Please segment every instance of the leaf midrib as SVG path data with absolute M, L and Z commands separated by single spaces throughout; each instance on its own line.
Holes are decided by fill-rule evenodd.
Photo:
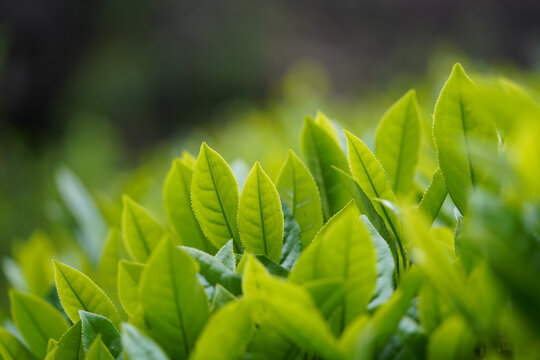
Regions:
M 229 234 L 233 240 L 233 244 L 236 249 L 237 253 L 239 250 L 235 240 L 236 240 L 231 227 L 229 223 L 228 217 L 223 205 L 220 194 L 217 187 L 214 177 L 212 166 L 208 157 L 208 154 L 205 153 L 205 157 L 209 171 L 211 180 L 214 187 L 215 193 L 223 215 Z

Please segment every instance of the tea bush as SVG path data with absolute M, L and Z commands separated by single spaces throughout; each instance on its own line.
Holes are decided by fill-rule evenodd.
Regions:
M 48 260 L 58 256 L 46 235 L 37 233 L 15 255 L 15 260 L 4 262 L 4 270 L 10 282 L 11 318 L 0 331 L 0 353 L 4 359 L 363 359 L 535 359 L 540 353 L 540 288 L 537 277 L 540 272 L 540 181 L 540 107 L 526 92 L 506 79 L 475 84 L 457 63 L 440 94 L 433 115 L 432 135 L 423 133 L 415 91 L 409 91 L 384 114 L 376 131 L 374 153 L 362 140 L 319 113 L 315 118 L 306 117 L 300 136 L 301 158 L 290 149 L 274 182 L 257 161 L 248 173 L 233 170 L 218 152 L 203 143 L 196 158 L 186 152 L 173 162 L 163 186 L 164 209 L 169 223 L 165 228 L 146 208 L 124 195 L 120 230 L 111 229 L 101 250 L 99 235 L 105 228 L 87 191 L 67 169 L 60 176 L 69 206 L 81 225 L 81 251 L 88 255 L 88 263 L 81 266 L 96 280 L 63 262 Z M 430 164 L 428 151 L 422 151 L 432 139 L 437 153 L 431 181 L 426 185 L 418 171 L 419 164 Z

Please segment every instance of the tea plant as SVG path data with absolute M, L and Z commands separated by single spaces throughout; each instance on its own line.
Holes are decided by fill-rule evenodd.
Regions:
M 196 159 L 187 153 L 174 161 L 163 186 L 164 206 L 169 226 L 163 227 L 149 211 L 125 195 L 119 231 L 111 228 L 95 274 L 91 265 L 87 266 L 96 283 L 82 272 L 59 261 L 47 263 L 53 252 L 46 237 L 37 234 L 4 269 L 14 288 L 10 290 L 12 320 L 0 329 L 0 353 L 4 359 L 336 359 L 413 359 L 536 358 L 540 352 L 540 287 L 536 276 L 540 271 L 540 181 L 540 108 L 523 90 L 506 80 L 476 85 L 457 63 L 441 92 L 434 111 L 432 134 L 437 157 L 430 184 L 423 186 L 418 164 L 430 157 L 421 150 L 430 136 L 421 132 L 421 115 L 414 90 L 407 93 L 385 113 L 376 131 L 374 152 L 352 132 L 338 133 L 338 126 L 321 113 L 306 118 L 300 136 L 301 158 L 290 149 L 274 182 L 257 161 L 245 179 L 240 179 L 218 152 L 203 143 Z M 90 253 L 96 244 L 85 244 L 84 249 Z

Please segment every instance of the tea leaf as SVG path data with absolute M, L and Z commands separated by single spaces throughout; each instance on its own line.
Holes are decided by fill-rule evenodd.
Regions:
M 144 268 L 144 265 L 139 263 L 129 262 L 124 260 L 119 263 L 118 280 L 117 286 L 118 290 L 118 295 L 120 302 L 126 313 L 133 317 L 140 303 L 138 288 L 142 272 Z
M 316 237 L 311 246 L 302 253 L 289 277 L 290 281 L 301 284 L 318 279 L 343 279 L 346 293 L 339 320 L 341 330 L 354 318 L 365 310 L 374 291 L 377 277 L 375 265 L 376 261 L 375 251 L 369 233 L 360 219 L 360 214 L 353 200 L 341 211 L 330 220 Z
M 122 222 L 122 231 L 126 247 L 133 259 L 142 263 L 146 262 L 152 251 L 156 246 L 164 234 L 162 227 L 151 215 L 146 209 L 136 203 L 127 196 L 124 195 L 123 199 Z
M 91 346 L 99 336 L 101 340 L 113 357 L 117 357 L 121 354 L 122 350 L 120 335 L 118 331 L 110 321 L 102 316 L 83 311 L 79 311 L 82 327 L 82 340 L 85 351 L 88 353 Z
M 262 305 L 263 312 L 259 314 L 260 308 L 255 306 L 252 310 L 258 317 L 262 316 L 264 320 L 272 325 L 280 332 L 301 348 L 314 352 L 325 358 L 334 359 L 341 358 L 341 354 L 337 349 L 335 340 L 328 326 L 322 317 L 308 292 L 301 287 L 292 283 L 282 281 L 269 275 L 263 266 L 250 255 L 246 263 L 243 279 L 243 292 L 248 300 Z
M 283 246 L 280 261 L 281 266 L 290 271 L 296 262 L 302 251 L 302 243 L 299 226 L 293 216 L 287 205 L 282 201 L 282 208 L 284 216 L 284 227 Z
M 282 200 L 290 210 L 300 229 L 303 247 L 307 247 L 323 224 L 323 218 L 320 198 L 316 183 L 308 169 L 294 153 L 292 150 L 289 150 L 287 158 L 281 169 L 276 181 L 276 185 Z
M 474 335 L 463 319 L 458 316 L 454 316 L 446 319 L 446 321 L 438 328 L 435 331 L 430 338 L 427 348 L 427 358 L 431 360 L 455 360 L 475 357 L 474 356 L 474 352 L 475 342 Z
M 56 182 L 58 190 L 64 202 L 75 219 L 82 232 L 81 246 L 85 249 L 95 265 L 98 261 L 101 249 L 107 232 L 106 223 L 98 209 L 96 203 L 87 189 L 78 177 L 67 167 L 62 167 L 56 173 Z
M 246 250 L 251 253 L 259 255 L 265 255 L 278 262 L 281 254 L 283 236 L 283 216 L 279 196 L 275 187 L 257 161 L 249 174 L 240 197 L 238 212 L 238 225 L 241 240 Z
M 371 359 L 373 355 L 379 353 L 390 339 L 401 319 L 406 312 L 410 305 L 411 300 L 415 297 L 422 282 L 422 276 L 415 270 L 408 272 L 402 283 L 395 291 L 387 302 L 379 308 L 371 318 L 367 319 L 360 317 L 350 324 L 350 329 L 345 329 L 344 338 L 351 336 L 350 332 L 356 332 L 355 339 L 353 343 L 353 347 L 347 350 L 343 347 L 341 348 L 348 352 L 352 350 L 351 357 L 357 359 Z M 341 344 L 346 346 L 346 342 Z
M 140 294 L 144 317 L 152 336 L 171 357 L 182 359 L 187 358 L 193 347 L 196 339 L 208 318 L 209 308 L 208 301 L 203 288 L 197 280 L 198 263 L 184 251 L 174 245 L 170 239 L 164 239 L 155 250 L 142 273 L 140 284 Z
M 226 242 L 232 238 L 234 242 L 236 253 L 242 252 L 242 246 L 239 238 L 236 219 L 238 206 L 238 185 L 230 168 L 223 158 L 216 152 L 203 143 L 198 157 L 194 167 L 191 192 L 192 204 L 194 212 L 206 237 L 218 248 L 222 247 Z
M 234 241 L 230 240 L 215 254 L 214 258 L 224 264 L 226 267 L 232 271 L 236 271 L 236 262 L 235 255 L 233 251 L 233 242 Z
M 341 149 L 339 144 L 333 136 L 329 133 L 325 127 L 315 122 L 310 116 L 305 118 L 304 125 L 301 132 L 300 143 L 302 154 L 308 167 L 312 174 L 320 193 L 321 202 L 324 219 L 328 219 L 345 205 L 349 198 L 348 194 L 341 186 L 339 176 L 330 170 L 330 166 L 336 166 L 344 171 L 348 172 L 347 158 Z
M 396 194 L 406 194 L 409 190 L 412 184 L 416 165 L 420 149 L 420 123 L 415 91 L 411 90 L 401 98 L 383 115 L 376 132 L 375 141 L 376 141 L 375 152 L 376 156 L 385 170 L 393 189 Z
M 395 269 L 399 278 L 399 272 L 402 267 L 400 264 L 400 256 L 398 253 L 399 245 L 398 241 L 392 233 L 388 229 L 384 220 L 375 209 L 371 201 L 358 184 L 351 176 L 337 168 L 333 168 L 342 178 L 345 185 L 349 191 L 357 206 L 360 209 L 361 213 L 365 215 L 381 237 L 382 237 L 390 249 L 395 265 Z
M 64 264 L 54 261 L 55 278 L 58 294 L 63 307 L 66 313 L 73 322 L 80 321 L 79 310 L 83 310 L 104 316 L 116 324 L 120 324 L 120 317 L 116 308 L 112 302 L 102 290 L 88 277 L 84 274 L 73 268 Z
M 107 348 L 103 342 L 101 338 L 101 334 L 98 334 L 97 336 L 89 348 L 87 353 L 86 360 L 114 360 L 114 358 Z
M 472 146 L 482 145 L 483 151 L 496 153 L 498 140 L 494 124 L 479 111 L 476 86 L 466 74 L 460 64 L 455 64 L 450 76 L 442 90 L 436 104 L 433 121 L 433 137 L 437 152 L 439 165 L 449 194 L 461 213 L 465 213 L 468 195 L 478 183 L 482 182 L 483 175 L 478 172 L 477 161 L 479 161 L 471 150 Z
M 183 159 L 175 159 L 165 181 L 164 188 L 164 202 L 165 210 L 171 226 L 174 231 L 180 238 L 183 244 L 187 246 L 194 247 L 209 253 L 214 253 L 216 250 L 215 246 L 209 242 L 204 235 L 196 219 L 191 206 L 191 185 L 193 173 L 193 164 L 190 165 L 189 162 Z
M 35 358 L 33 354 L 12 334 L 8 331 L 2 327 L 0 327 L 0 354 L 4 360 L 34 360 Z
M 169 359 L 160 347 L 150 338 L 144 335 L 135 327 L 127 323 L 122 323 L 122 341 L 125 352 L 130 360 L 167 360 Z
M 237 359 L 242 357 L 249 342 L 254 328 L 254 324 L 249 312 L 249 303 L 245 300 L 241 300 L 228 303 L 218 310 L 212 316 L 206 325 L 198 339 L 191 357 L 191 360 L 221 359 L 225 360 L 230 359 Z
M 424 212 L 428 217 L 432 224 L 437 216 L 446 198 L 447 192 L 446 186 L 444 182 L 443 176 L 441 170 L 438 168 L 433 175 L 431 183 L 426 191 L 423 196 L 421 201 L 418 206 L 420 211 Z
M 391 186 L 381 165 L 366 145 L 358 138 L 352 134 L 346 131 L 350 167 L 354 178 L 362 190 L 372 202 L 374 207 L 377 211 L 385 220 L 389 222 L 393 232 L 397 235 L 397 228 L 395 225 L 396 220 L 392 214 L 387 212 L 384 206 L 375 200 L 387 200 L 394 204 L 398 202 L 392 190 Z
M 71 327 L 66 333 L 64 333 L 53 350 L 47 354 L 46 360 L 83 360 L 85 357 L 85 353 L 84 348 L 82 342 L 81 332 L 82 326 L 80 321 L 79 321 Z
M 235 295 L 239 295 L 241 292 L 241 278 L 236 272 L 231 270 L 220 261 L 210 255 L 196 249 L 185 247 L 181 247 L 199 263 L 201 275 L 212 285 L 220 284 Z
M 44 300 L 34 295 L 21 293 L 11 289 L 10 294 L 11 309 L 12 317 L 19 331 L 26 342 L 35 354 L 41 358 L 46 356 L 48 342 L 50 338 L 59 339 L 69 326 L 63 315 L 51 305 Z
M 231 301 L 236 299 L 236 297 L 225 288 L 219 284 L 216 284 L 214 294 L 211 303 L 211 312 L 215 312 L 216 310 L 220 308 L 227 303 Z
M 128 257 L 129 256 L 126 249 L 120 232 L 116 229 L 110 229 L 101 258 L 98 270 L 98 275 L 99 283 L 107 293 L 112 294 L 113 300 L 118 301 L 116 293 L 117 287 L 117 280 L 119 268 L 119 261 Z

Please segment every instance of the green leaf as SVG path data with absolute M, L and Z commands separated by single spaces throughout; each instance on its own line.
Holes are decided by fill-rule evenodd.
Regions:
M 339 143 L 339 137 L 333 122 L 321 111 L 317 111 L 315 118 L 315 122 L 320 126 L 325 129 L 326 132 L 338 143 Z
M 130 360 L 167 360 L 169 359 L 160 347 L 150 338 L 144 335 L 135 327 L 127 323 L 122 323 L 122 341 L 125 352 Z
M 236 271 L 236 262 L 235 255 L 233 249 L 233 242 L 234 241 L 230 240 L 216 253 L 215 258 L 217 260 L 224 264 L 226 267 L 232 271 Z
M 320 198 L 316 183 L 308 169 L 296 155 L 292 150 L 289 150 L 287 158 L 280 171 L 276 181 L 276 186 L 280 195 L 282 200 L 292 212 L 292 216 L 296 219 L 301 232 L 302 244 L 306 248 L 323 225 L 323 217 Z
M 447 188 L 451 198 L 461 213 L 465 213 L 468 195 L 476 185 L 482 182 L 483 176 L 478 170 L 479 159 L 471 149 L 476 146 L 482 145 L 482 151 L 487 152 L 497 153 L 498 136 L 493 123 L 483 115 L 477 101 L 477 90 L 475 85 L 465 73 L 460 64 L 455 64 L 451 74 L 442 90 L 435 106 L 433 125 L 433 137 L 436 148 L 439 165 Z
M 433 175 L 431 183 L 426 191 L 423 196 L 421 201 L 418 206 L 420 211 L 424 212 L 429 218 L 432 224 L 434 222 L 446 198 L 447 192 L 446 186 L 440 168 L 438 168 Z
M 386 243 L 390 249 L 395 265 L 396 275 L 398 279 L 401 267 L 398 253 L 400 246 L 396 238 L 388 229 L 384 220 L 375 209 L 373 204 L 355 180 L 348 174 L 334 167 L 333 170 L 337 172 L 341 176 L 345 186 L 349 191 L 357 206 L 360 210 L 362 214 L 366 215 L 369 221 Z
M 201 275 L 212 285 L 220 284 L 235 295 L 239 295 L 241 292 L 241 278 L 235 271 L 231 270 L 220 261 L 210 255 L 196 249 L 187 247 L 183 247 L 181 248 L 194 258 L 199 263 Z
M 29 291 L 35 295 L 42 297 L 45 296 L 50 289 L 54 281 L 54 276 L 52 267 L 50 266 L 50 262 L 55 253 L 54 246 L 50 238 L 45 234 L 39 231 L 35 231 L 26 242 L 22 244 L 17 244 L 14 250 L 14 256 L 22 271 Z M 18 290 L 24 290 L 20 288 Z
M 244 185 L 240 198 L 238 210 L 238 225 L 241 240 L 246 250 L 252 254 L 265 255 L 278 262 L 281 254 L 283 235 L 283 217 L 279 195 L 274 185 L 271 181 L 258 162 L 256 162 L 249 174 Z
M 175 159 L 165 181 L 164 188 L 164 202 L 165 210 L 171 226 L 175 233 L 180 237 L 182 244 L 202 250 L 209 253 L 214 253 L 217 249 L 205 237 L 196 219 L 191 206 L 191 184 L 193 173 L 193 164 L 190 164 L 188 160 L 182 159 Z
M 140 285 L 140 294 L 144 317 L 152 336 L 171 357 L 182 359 L 187 358 L 193 347 L 196 340 L 208 317 L 209 309 L 208 301 L 203 288 L 197 280 L 198 265 L 196 261 L 184 251 L 174 245 L 170 239 L 165 239 L 155 250 L 142 273 Z
M 238 190 L 238 185 L 230 167 L 218 153 L 203 143 L 198 157 L 194 167 L 191 192 L 193 210 L 205 235 L 217 248 L 221 248 L 228 240 L 233 239 L 236 253 L 241 253 L 242 247 L 237 230 Z
M 127 314 L 133 316 L 139 306 L 140 302 L 138 288 L 142 272 L 144 268 L 144 265 L 139 263 L 129 262 L 124 260 L 119 263 L 118 278 L 118 284 L 117 284 L 119 300 Z
M 21 293 L 11 289 L 10 293 L 11 311 L 12 317 L 19 331 L 26 342 L 35 354 L 41 358 L 46 356 L 49 338 L 59 339 L 62 335 L 70 327 L 60 312 L 44 300 L 34 295 Z
M 376 147 L 375 154 L 384 168 L 395 193 L 405 195 L 411 187 L 420 149 L 420 122 L 416 98 L 416 94 L 414 90 L 410 90 L 391 107 L 384 115 L 378 126 L 375 137 Z
M 120 317 L 116 308 L 112 302 L 102 290 L 88 277 L 84 274 L 73 268 L 64 264 L 54 261 L 55 278 L 58 294 L 63 307 L 66 313 L 73 322 L 80 321 L 79 310 L 83 310 L 104 316 L 116 324 L 120 324 Z
M 352 359 L 372 359 L 375 354 L 379 354 L 394 333 L 401 319 L 407 311 L 413 298 L 415 297 L 422 282 L 423 278 L 418 272 L 413 270 L 408 272 L 403 281 L 385 304 L 380 307 L 370 319 L 360 317 L 353 321 L 345 331 L 342 340 L 353 337 L 355 340 L 351 343 L 347 341 L 341 342 L 342 349 L 348 353 Z
M 347 172 L 348 170 L 347 159 L 335 137 L 329 133 L 325 126 L 316 123 L 310 116 L 305 118 L 304 125 L 301 132 L 300 145 L 303 157 L 306 161 L 307 166 L 311 172 L 320 192 L 321 202 L 324 218 L 328 219 L 345 205 L 349 199 L 347 191 L 342 188 L 339 177 L 336 173 L 330 170 L 331 166 L 335 166 Z
M 434 360 L 455 360 L 471 358 L 475 357 L 474 348 L 476 344 L 474 335 L 462 318 L 458 316 L 454 316 L 449 318 L 438 328 L 434 331 L 429 340 L 427 348 L 427 359 Z
M 125 194 L 123 198 L 122 223 L 122 230 L 126 247 L 133 259 L 142 263 L 146 262 L 152 251 L 159 242 L 163 236 L 164 232 L 161 226 L 151 215 L 146 209 L 136 203 Z
M 382 166 L 377 159 L 365 144 L 358 138 L 349 132 L 345 131 L 347 137 L 349 160 L 351 170 L 354 178 L 362 190 L 372 202 L 375 209 L 389 224 L 395 234 L 398 235 L 398 231 L 395 218 L 392 214 L 388 212 L 382 204 L 375 200 L 386 200 L 397 204 L 397 200 Z
M 302 242 L 299 227 L 291 212 L 286 204 L 282 201 L 282 208 L 284 216 L 284 227 L 283 246 L 280 261 L 281 266 L 290 271 L 296 262 L 302 251 Z
M 95 202 L 91 195 L 79 178 L 67 167 L 62 167 L 56 173 L 56 183 L 62 199 L 75 219 L 81 231 L 81 245 L 85 250 L 95 264 L 97 264 L 103 244 L 107 232 L 106 223 Z
M 330 220 L 316 237 L 311 246 L 302 253 L 289 277 L 290 281 L 301 284 L 318 279 L 343 279 L 346 291 L 345 298 L 340 310 L 340 328 L 342 329 L 354 318 L 365 310 L 373 294 L 377 280 L 375 251 L 369 233 L 360 218 L 360 213 L 352 200 L 347 206 Z
M 215 289 L 212 300 L 211 305 L 211 312 L 215 312 L 216 310 L 220 308 L 227 303 L 231 301 L 236 299 L 236 297 L 225 288 L 219 284 L 215 285 Z
M 112 295 L 114 301 L 119 301 L 116 294 L 117 290 L 117 282 L 119 267 L 119 261 L 128 257 L 129 256 L 125 248 L 121 234 L 117 229 L 110 229 L 101 258 L 98 270 L 98 282 L 106 292 Z
M 57 343 L 58 341 L 52 338 L 51 337 L 48 341 L 47 348 L 47 354 L 51 352 L 57 345 Z
M 190 360 L 199 360 L 213 359 L 217 360 L 238 359 L 242 357 L 251 338 L 254 328 L 254 324 L 249 311 L 249 303 L 245 300 L 241 300 L 228 303 L 218 310 L 209 320 L 198 339 Z
M 337 348 L 335 339 L 326 323 L 319 312 L 309 293 L 301 287 L 293 283 L 285 282 L 269 275 L 263 265 L 247 254 L 248 258 L 245 268 L 243 279 L 243 292 L 248 300 L 253 303 L 252 314 L 257 322 L 267 322 L 294 343 L 303 349 L 311 351 L 325 358 L 332 359 L 339 359 L 341 355 Z
M 81 330 L 82 326 L 80 321 L 75 324 L 65 333 L 62 336 L 59 340 L 56 346 L 52 351 L 48 353 L 46 359 L 49 360 L 81 360 L 85 358 L 85 353 L 84 348 L 82 343 Z
M 93 342 L 89 348 L 87 353 L 86 360 L 114 360 L 114 358 L 107 348 L 103 342 L 101 338 L 101 334 L 98 334 Z
M 83 311 L 79 311 L 82 325 L 82 339 L 84 348 L 87 353 L 90 353 L 91 346 L 99 336 L 101 336 L 101 340 L 111 354 L 114 358 L 118 357 L 122 352 L 122 347 L 120 334 L 113 324 L 109 320 L 102 316 Z
M 255 258 L 263 265 L 264 265 L 268 272 L 273 275 L 285 278 L 289 275 L 289 271 L 271 259 L 264 255 L 256 255 Z
M 35 358 L 33 354 L 12 334 L 8 331 L 2 327 L 0 327 L 0 353 L 4 360 L 34 360 Z

